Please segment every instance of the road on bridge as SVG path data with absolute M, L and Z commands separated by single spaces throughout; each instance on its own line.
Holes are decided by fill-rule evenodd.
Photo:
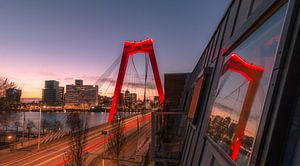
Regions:
M 65 153 L 68 149 L 70 145 L 70 140 L 67 136 L 58 140 L 42 145 L 40 150 L 37 151 L 36 147 L 27 148 L 6 154 L 0 156 L 0 166 L 43 166 L 64 165 L 66 161 L 65 157 Z M 133 149 L 135 148 L 128 148 L 128 146 L 133 146 L 137 147 L 138 140 L 146 139 L 146 134 L 141 135 L 137 134 L 137 124 L 139 125 L 139 133 L 149 133 L 150 129 L 151 113 L 148 113 L 142 116 L 140 115 L 133 116 L 128 118 L 124 120 L 125 126 L 125 136 L 130 139 L 126 139 L 128 141 L 126 149 L 129 149 L 127 153 L 132 156 L 134 152 Z M 102 126 L 94 130 L 89 131 L 87 135 L 87 144 L 85 148 L 85 153 L 82 155 L 88 155 L 87 161 L 87 165 L 96 157 L 100 155 L 105 151 L 106 147 L 106 143 L 108 139 L 108 135 L 104 135 L 101 131 L 105 130 L 109 130 L 113 127 L 110 125 L 102 125 Z M 137 123 L 137 119 L 140 121 Z

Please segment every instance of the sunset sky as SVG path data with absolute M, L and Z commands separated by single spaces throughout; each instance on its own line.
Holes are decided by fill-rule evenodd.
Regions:
M 61 86 L 74 83 L 74 79 L 83 79 L 85 84 L 94 84 L 99 77 L 122 52 L 123 42 L 127 40 L 142 40 L 148 37 L 154 38 L 155 50 L 161 74 L 173 72 L 191 72 L 199 58 L 203 50 L 229 4 L 230 0 L 105 0 L 80 1 L 76 0 L 53 0 L 49 1 L 33 0 L 1 0 L 0 5 L 0 55 L 1 59 L 0 76 L 6 77 L 15 82 L 23 89 L 22 98 L 41 98 L 44 80 L 59 80 Z

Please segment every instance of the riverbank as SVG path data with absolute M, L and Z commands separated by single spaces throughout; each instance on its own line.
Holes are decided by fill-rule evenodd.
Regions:
M 88 109 L 90 110 L 84 109 L 41 109 L 42 112 L 65 112 L 63 113 L 72 112 L 108 112 L 111 110 L 107 109 Z M 28 109 L 24 110 L 26 109 L 22 109 L 18 110 L 15 110 L 11 112 L 38 112 L 41 110 L 39 109 L 30 109 L 30 110 Z M 133 110 L 135 111 L 127 110 L 118 110 L 118 112 L 124 112 L 137 113 L 143 111 L 141 110 Z
M 67 124 L 67 119 L 71 112 L 51 111 L 43 111 L 40 118 L 40 114 L 38 111 L 34 111 L 19 111 L 9 112 L 8 114 L 1 112 L 0 117 L 0 132 L 2 131 L 6 132 L 7 131 L 14 134 L 7 134 L 0 136 L 0 142 L 15 142 L 20 136 L 28 138 L 32 138 L 37 137 L 39 125 L 39 121 L 41 121 L 41 130 L 42 134 L 57 131 L 69 131 L 69 128 Z M 87 125 L 89 129 L 95 126 L 98 126 L 108 121 L 109 112 L 100 112 L 78 111 L 74 111 L 71 113 L 79 113 L 81 118 L 87 119 Z M 117 112 L 122 117 L 128 117 L 137 113 L 133 112 Z M 8 136 L 11 136 L 8 140 Z

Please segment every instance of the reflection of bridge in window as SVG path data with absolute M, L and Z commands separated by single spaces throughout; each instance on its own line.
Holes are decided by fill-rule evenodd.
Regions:
M 277 47 L 280 40 L 282 27 L 285 14 L 286 6 L 285 6 L 280 9 L 249 36 L 236 48 L 233 49 L 234 53 L 241 56 L 242 60 L 249 65 L 254 65 L 263 67 L 263 71 L 256 86 L 256 90 L 252 90 L 252 98 L 250 103 L 247 97 L 247 92 L 252 85 L 250 80 L 253 80 L 251 70 L 241 69 L 239 72 L 238 69 L 228 70 L 224 69 L 220 78 L 216 95 L 216 98 L 213 104 L 208 130 L 208 134 L 214 141 L 218 143 L 225 152 L 231 155 L 232 159 L 243 165 L 249 161 L 256 135 L 263 109 L 276 56 Z M 233 54 L 232 52 L 225 59 L 225 63 L 223 68 L 226 68 L 226 66 Z M 242 115 L 243 113 L 243 106 L 248 104 L 247 116 Z M 241 118 L 242 116 L 246 117 L 243 121 L 243 125 L 240 125 Z M 231 137 L 234 135 L 238 135 L 239 132 L 241 134 L 235 138 Z M 246 75 L 250 73 L 250 77 Z M 232 134 L 233 130 L 236 134 Z M 238 132 L 236 131 L 240 128 Z M 221 133 L 216 133 L 218 131 Z

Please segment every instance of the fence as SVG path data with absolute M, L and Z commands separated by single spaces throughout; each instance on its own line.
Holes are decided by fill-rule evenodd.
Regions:
M 182 144 L 181 145 L 186 126 L 186 115 L 182 112 L 164 112 L 162 115 L 162 112 L 153 112 L 152 115 L 152 124 L 151 128 L 152 132 L 152 137 L 150 153 L 151 153 L 151 159 L 156 162 L 169 163 L 173 163 L 175 164 L 179 162 L 180 152 Z

